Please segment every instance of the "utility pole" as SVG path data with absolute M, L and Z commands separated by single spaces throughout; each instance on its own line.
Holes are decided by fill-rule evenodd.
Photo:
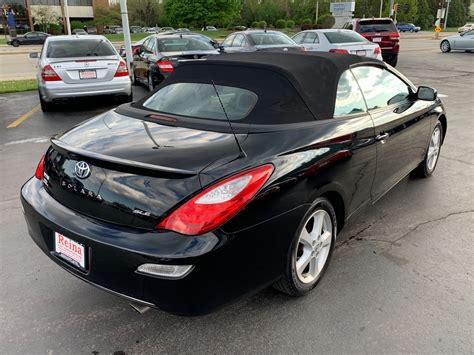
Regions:
M 64 9 L 64 13 L 66 29 L 67 35 L 71 35 L 71 31 L 69 15 L 68 10 L 68 0 L 63 0 Z
M 447 24 L 448 19 L 449 7 L 451 0 L 447 0 L 446 9 L 445 19 L 444 24 L 444 30 L 446 30 Z
M 319 15 L 319 0 L 316 0 L 315 11 L 315 24 L 317 23 Z
M 130 76 L 131 74 L 132 52 L 131 47 L 131 40 L 130 33 L 128 16 L 126 0 L 120 0 L 120 8 L 122 20 L 122 25 L 124 37 L 124 43 L 126 55 L 128 72 Z
M 394 0 L 390 0 L 390 4 L 389 17 L 393 19 L 394 12 L 393 10 L 394 4 Z

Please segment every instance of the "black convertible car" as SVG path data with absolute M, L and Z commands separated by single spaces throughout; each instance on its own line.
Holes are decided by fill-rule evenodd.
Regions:
M 409 173 L 426 178 L 434 171 L 446 131 L 446 115 L 434 89 L 421 86 L 417 88 L 398 72 L 379 61 L 355 56 L 326 53 L 314 54 L 255 53 L 218 56 L 202 61 L 184 63 L 149 96 L 91 119 L 52 139 L 50 147 L 38 165 L 35 176 L 22 187 L 21 196 L 29 232 L 36 243 L 54 262 L 81 279 L 139 304 L 185 315 L 207 313 L 242 296 L 271 285 L 290 295 L 302 296 L 314 288 L 327 268 L 337 235 L 347 220 L 364 207 L 374 203 Z

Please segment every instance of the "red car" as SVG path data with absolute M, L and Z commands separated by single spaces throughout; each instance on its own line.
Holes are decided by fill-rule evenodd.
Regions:
M 397 28 L 391 18 L 372 18 L 370 19 L 354 19 L 346 23 L 343 28 L 356 31 L 370 41 L 378 44 L 381 47 L 383 60 L 394 67 L 397 65 L 399 49 L 400 48 L 399 44 L 400 36 Z

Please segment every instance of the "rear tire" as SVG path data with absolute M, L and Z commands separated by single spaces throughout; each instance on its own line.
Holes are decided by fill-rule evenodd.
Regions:
M 398 62 L 398 55 L 396 55 L 392 57 L 386 62 L 393 67 L 397 67 L 396 66 Z
M 15 40 L 13 41 L 12 42 L 12 46 L 15 47 L 19 47 L 20 43 L 19 41 Z
M 125 96 L 120 97 L 119 102 L 121 104 L 128 103 L 133 101 L 133 93 L 129 94 L 131 95 Z
M 44 101 L 41 96 L 41 94 L 40 93 L 39 97 L 41 108 L 43 112 L 51 112 L 55 110 L 55 106 L 53 103 Z
M 443 129 L 442 125 L 440 121 L 438 121 L 433 130 L 427 150 L 424 159 L 416 169 L 412 171 L 411 176 L 421 178 L 426 178 L 432 175 L 436 168 L 443 140 Z
M 288 251 L 285 269 L 285 273 L 281 279 L 274 283 L 273 287 L 282 292 L 295 297 L 303 296 L 311 292 L 319 282 L 323 276 L 329 264 L 334 248 L 337 231 L 337 222 L 335 210 L 330 202 L 325 198 L 318 198 L 307 212 L 302 220 Z
M 447 53 L 451 51 L 451 49 L 449 41 L 445 40 L 443 40 L 440 45 L 440 48 L 443 53 Z

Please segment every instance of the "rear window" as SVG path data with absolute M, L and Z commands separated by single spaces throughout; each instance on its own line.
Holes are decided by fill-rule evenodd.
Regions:
M 361 33 L 378 32 L 397 32 L 397 30 L 394 24 L 391 20 L 373 20 L 369 21 L 363 21 L 359 22 L 359 32 Z
M 249 36 L 255 44 L 256 45 L 295 45 L 294 41 L 292 39 L 287 36 L 281 33 L 267 33 L 261 32 L 263 33 L 258 33 L 250 34 Z
M 326 37 L 330 43 L 344 43 L 363 42 L 369 42 L 363 37 L 355 32 L 345 32 L 339 31 L 337 32 L 326 32 L 324 33 Z
M 158 40 L 158 47 L 160 52 L 184 51 L 203 50 L 212 50 L 214 49 L 210 44 L 196 38 L 186 37 L 181 38 L 165 38 Z
M 256 94 L 248 90 L 236 87 L 216 85 L 219 96 L 222 101 L 222 105 L 212 84 L 196 83 L 175 83 L 162 88 L 144 102 L 143 107 L 164 113 L 175 115 L 218 120 L 227 120 L 222 107 L 223 105 L 230 120 L 239 120 L 245 118 L 251 111 L 255 105 L 258 99 Z
M 108 56 L 117 55 L 111 44 L 107 41 L 102 39 L 75 39 L 73 40 L 57 40 L 49 42 L 46 54 L 47 58 L 66 58 L 79 57 L 102 56 Z

